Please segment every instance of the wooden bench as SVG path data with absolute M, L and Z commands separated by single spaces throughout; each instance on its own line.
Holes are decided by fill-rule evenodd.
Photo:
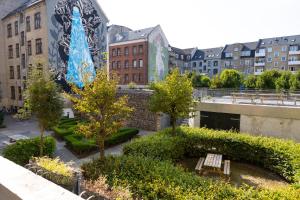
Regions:
M 228 176 L 229 178 L 230 174 L 230 160 L 225 160 L 224 163 L 224 175 Z
M 195 170 L 200 172 L 203 166 L 205 159 L 206 158 L 201 157 L 198 162 L 195 168 Z

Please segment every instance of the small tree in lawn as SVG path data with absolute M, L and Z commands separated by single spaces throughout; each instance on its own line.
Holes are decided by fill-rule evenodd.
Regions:
M 192 99 L 193 89 L 192 84 L 190 80 L 187 75 L 180 75 L 179 70 L 175 68 L 166 78 L 166 80 L 151 84 L 151 89 L 155 90 L 150 100 L 150 109 L 155 112 L 160 112 L 165 113 L 169 115 L 172 128 L 173 135 L 175 135 L 176 123 L 178 118 L 189 117 L 189 113 L 193 111 L 193 97 Z
M 47 70 L 43 70 L 43 67 L 41 63 L 38 63 L 29 73 L 29 78 L 27 84 L 27 88 L 25 92 L 24 99 L 26 103 L 26 108 L 30 111 L 29 113 L 37 118 L 40 131 L 40 156 L 43 156 L 44 138 L 44 134 L 46 129 L 54 125 L 58 122 L 62 115 L 63 105 L 63 101 L 58 87 L 54 80 L 52 79 L 51 75 Z M 28 111 L 23 112 L 29 112 Z
M 74 94 L 66 94 L 67 98 L 69 98 L 74 104 L 74 108 L 86 117 L 87 121 L 78 125 L 78 132 L 79 132 L 87 137 L 93 137 L 95 138 L 100 151 L 100 159 L 104 160 L 105 157 L 104 152 L 104 142 L 107 137 L 112 134 L 117 132 L 122 126 L 125 119 L 129 116 L 132 111 L 132 108 L 128 107 L 128 100 L 127 96 L 123 96 L 117 99 L 117 86 L 118 80 L 114 75 L 112 79 L 108 79 L 108 76 L 105 70 L 102 69 L 97 71 L 96 75 L 93 81 L 88 73 L 84 74 L 83 77 L 84 88 L 79 88 L 74 85 L 71 87 Z

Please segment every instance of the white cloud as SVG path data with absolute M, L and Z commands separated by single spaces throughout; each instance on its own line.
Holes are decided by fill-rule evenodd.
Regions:
M 127 26 L 133 29 L 145 28 L 159 24 L 161 25 L 171 45 L 181 48 L 194 47 L 205 48 L 221 46 L 231 43 L 240 42 L 249 42 L 254 41 L 260 38 L 300 34 L 300 0 L 183 0 L 124 0 L 97 0 L 110 20 L 110 24 L 118 24 Z

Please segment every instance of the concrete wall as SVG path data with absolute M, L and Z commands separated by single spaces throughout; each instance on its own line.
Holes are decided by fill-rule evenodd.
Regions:
M 202 111 L 222 113 L 241 114 L 240 127 L 240 131 L 243 132 L 255 135 L 269 136 L 287 139 L 291 139 L 300 142 L 300 107 L 277 106 L 259 105 L 228 104 L 202 102 L 198 104 L 196 110 L 197 110 L 195 118 L 190 119 L 189 123 L 191 127 L 200 127 L 200 112 Z
M 241 124 L 240 128 L 241 132 L 245 132 L 250 133 L 256 135 L 262 135 L 275 137 L 282 138 L 292 139 L 296 141 L 300 142 L 300 120 L 294 119 L 275 118 L 269 117 L 265 117 L 246 115 L 241 115 Z

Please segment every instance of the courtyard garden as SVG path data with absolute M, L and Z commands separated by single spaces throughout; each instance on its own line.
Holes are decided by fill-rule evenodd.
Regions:
M 172 129 L 167 129 L 153 135 L 137 139 L 124 147 L 124 155 L 119 157 L 109 157 L 104 160 L 106 161 L 96 160 L 82 166 L 84 176 L 87 180 L 94 181 L 101 177 L 107 177 L 107 183 L 111 186 L 121 186 L 130 190 L 135 198 L 140 199 L 300 199 L 300 145 L 291 141 L 272 138 L 253 136 L 231 132 L 219 131 L 204 129 L 197 129 L 181 127 L 176 130 L 176 136 L 172 135 Z M 277 182 L 272 182 L 270 176 L 264 176 L 269 181 L 267 185 L 259 184 L 255 185 L 245 182 L 238 185 L 235 179 L 228 181 L 222 178 L 212 178 L 208 176 L 199 176 L 191 167 L 181 164 L 189 159 L 196 160 L 208 153 L 219 153 L 236 163 L 232 170 L 241 169 L 246 169 L 250 176 L 256 173 L 262 173 L 275 174 Z M 238 170 L 235 174 L 242 172 Z

